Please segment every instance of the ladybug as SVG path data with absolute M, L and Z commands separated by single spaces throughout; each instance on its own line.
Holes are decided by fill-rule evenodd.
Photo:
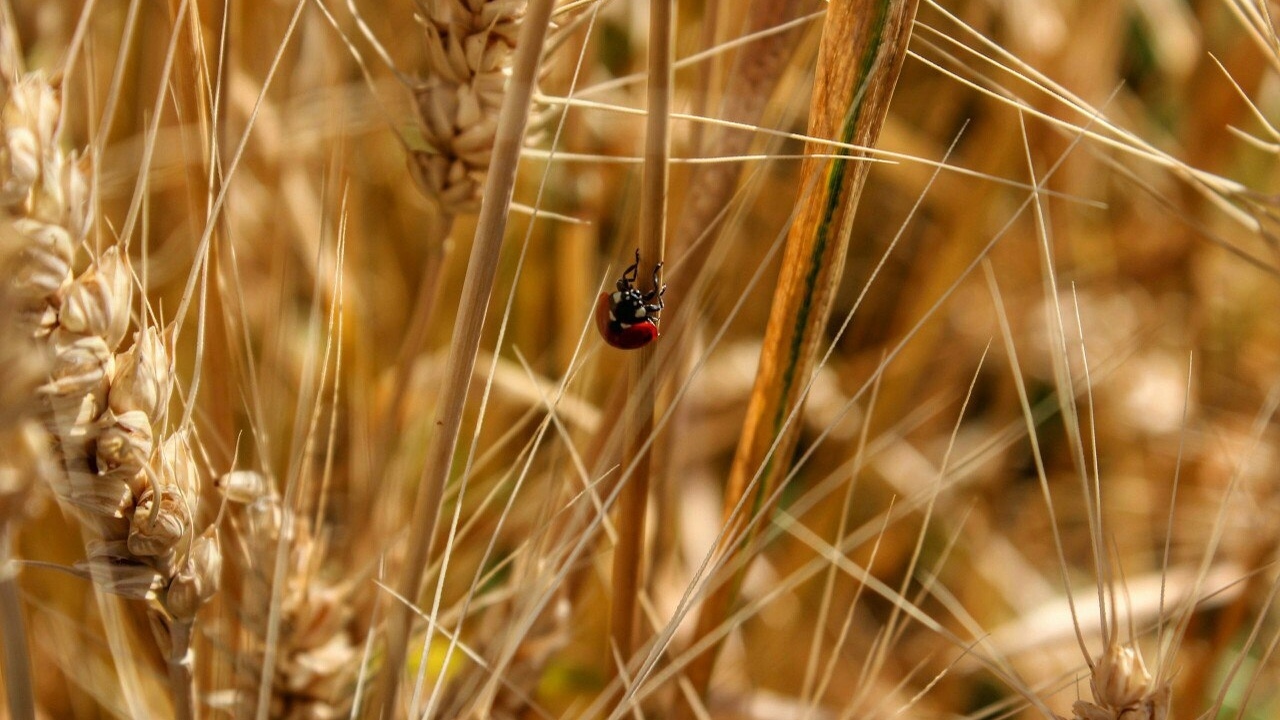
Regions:
M 608 344 L 619 349 L 635 349 L 647 345 L 659 336 L 658 323 L 664 306 L 662 297 L 666 289 L 665 284 L 659 290 L 658 279 L 662 263 L 658 262 L 653 271 L 653 289 L 645 294 L 635 287 L 641 255 L 637 248 L 634 263 L 625 270 L 616 284 L 617 291 L 610 293 L 601 293 L 597 302 L 595 318 L 600 333 Z

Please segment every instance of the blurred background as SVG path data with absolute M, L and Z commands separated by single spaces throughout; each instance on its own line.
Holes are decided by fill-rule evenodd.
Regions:
M 711 717 L 1043 717 L 1089 697 L 1089 670 L 1066 599 L 1069 582 L 1087 654 L 1100 655 L 1098 587 L 1115 587 L 1121 641 L 1138 640 L 1154 685 L 1172 684 L 1169 717 L 1274 717 L 1280 710 L 1276 663 L 1278 368 L 1276 205 L 1280 52 L 1267 3 L 1242 0 L 950 1 L 922 4 L 852 233 L 848 257 L 800 423 L 801 437 L 771 530 L 749 550 L 750 567 L 706 706 Z M 271 717 L 346 717 L 362 667 L 377 667 L 361 647 L 391 598 L 375 584 L 385 554 L 396 558 L 431 428 L 473 233 L 485 145 L 452 146 L 501 93 L 501 82 L 441 100 L 441 71 L 513 45 L 519 3 L 473 1 L 17 4 L 11 8 L 28 66 L 62 78 L 65 146 L 88 153 L 100 208 L 90 246 L 109 248 L 132 216 L 129 251 L 138 285 L 157 317 L 194 326 L 175 350 L 182 408 L 190 404 L 210 493 L 202 512 L 232 546 L 247 535 L 212 487 L 233 469 L 260 472 L 306 528 L 291 539 L 280 689 Z M 441 526 L 429 586 L 440 580 L 440 616 L 489 669 L 436 636 L 416 639 L 429 686 L 442 676 L 437 716 L 577 717 L 608 683 L 609 531 L 588 528 L 591 502 L 616 480 L 626 393 L 624 353 L 603 345 L 591 320 L 597 298 L 633 259 L 637 229 L 648 4 L 617 0 L 558 9 Z M 720 529 L 722 487 L 741 434 L 787 229 L 807 184 L 799 169 L 824 2 L 704 2 L 678 4 L 673 139 L 663 322 L 644 606 L 654 632 L 675 624 L 669 659 L 686 650 L 693 624 L 670 619 Z M 41 708 L 47 718 L 111 715 L 114 660 L 88 582 L 35 567 L 22 573 Z M 223 591 L 200 619 L 200 682 L 210 716 L 240 717 L 254 674 L 265 558 L 246 540 L 228 554 Z M 18 530 L 21 558 L 70 566 L 84 550 L 53 503 Z M 152 695 L 164 674 L 139 619 L 132 648 Z M 652 681 L 645 716 L 665 717 L 675 701 L 675 681 Z M 477 13 L 461 56 L 439 55 L 466 12 Z M 484 702 L 475 699 L 492 670 L 506 679 Z M 1024 382 L 1037 446 L 1033 448 L 1016 378 Z M 829 559 L 832 547 L 885 588 Z M 175 318 L 190 282 L 197 289 L 187 318 Z M 730 128 L 693 118 L 733 118 L 757 129 Z M 589 540 L 579 554 L 561 553 L 566 537 Z

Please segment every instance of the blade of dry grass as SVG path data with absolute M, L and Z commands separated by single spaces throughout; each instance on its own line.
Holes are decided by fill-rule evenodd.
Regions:
M 459 311 L 452 336 L 444 384 L 436 415 L 437 434 L 433 436 L 420 479 L 410 529 L 408 553 L 396 588 L 403 597 L 417 600 L 456 446 L 487 307 L 494 281 L 531 101 L 553 4 L 552 0 L 533 0 L 529 5 L 520 32 L 511 78 L 501 108 L 490 169 L 488 174 Z M 388 720 L 396 716 L 398 691 L 410 637 L 411 607 L 398 603 L 391 608 L 387 628 L 387 652 L 381 680 L 381 715 Z
M 786 464 L 796 439 L 796 427 L 783 424 L 812 366 L 842 271 L 854 215 L 868 171 L 867 164 L 854 162 L 850 159 L 806 161 L 801 177 L 821 177 L 818 190 L 807 195 L 788 236 L 781 277 L 775 294 L 755 384 L 724 497 L 725 524 L 734 523 L 733 512 L 748 491 L 748 481 L 759 471 L 761 475 L 747 518 L 770 511 L 762 503 L 786 469 Z M 808 135 L 819 138 L 836 138 L 843 142 L 871 146 L 878 137 L 902 63 L 917 4 L 914 0 L 870 2 L 846 1 L 829 4 L 819 55 Z M 699 616 L 696 637 L 705 637 L 723 622 L 737 593 L 738 582 L 728 582 L 707 598 Z M 718 649 L 714 646 L 690 664 L 689 677 L 699 695 L 705 695 Z

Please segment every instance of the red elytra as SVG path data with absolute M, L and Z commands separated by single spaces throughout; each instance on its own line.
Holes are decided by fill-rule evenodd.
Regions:
M 651 319 L 646 317 L 627 327 L 623 327 L 621 323 L 611 318 L 613 304 L 609 293 L 600 293 L 595 314 L 596 325 L 601 335 L 608 344 L 616 348 L 627 350 L 640 348 L 655 340 L 659 335 L 658 327 Z

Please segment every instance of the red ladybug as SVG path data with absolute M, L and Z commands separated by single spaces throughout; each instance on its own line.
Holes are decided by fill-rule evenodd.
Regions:
M 647 345 L 659 336 L 658 323 L 664 306 L 662 297 L 666 289 L 665 285 L 659 289 L 658 278 L 662 263 L 656 264 L 653 274 L 653 289 L 645 295 L 634 286 L 638 273 L 640 254 L 637 248 L 635 263 L 626 269 L 616 284 L 617 290 L 612 293 L 601 293 L 598 299 L 595 318 L 600 333 L 609 345 L 622 349 L 635 349 Z

